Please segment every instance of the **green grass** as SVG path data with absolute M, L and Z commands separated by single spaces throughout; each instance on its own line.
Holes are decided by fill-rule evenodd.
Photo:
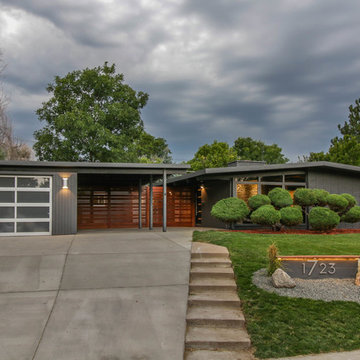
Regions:
M 268 235 L 210 231 L 203 232 L 194 231 L 193 240 L 226 246 L 229 250 L 235 273 L 243 310 L 246 318 L 248 331 L 251 337 L 256 356 L 260 358 L 293 356 L 304 354 L 360 349 L 360 304 L 356 303 L 339 301 L 327 302 L 304 299 L 284 297 L 266 292 L 253 285 L 251 281 L 252 274 L 259 269 L 267 266 L 267 249 L 271 243 L 275 242 L 278 246 L 280 255 L 325 255 L 360 254 L 360 234 L 332 235 L 286 235 L 280 234 Z

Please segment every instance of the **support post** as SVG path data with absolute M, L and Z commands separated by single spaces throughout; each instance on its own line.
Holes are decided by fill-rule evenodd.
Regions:
M 164 169 L 163 172 L 163 232 L 166 232 L 167 230 L 167 178 L 166 169 Z
M 237 179 L 233 177 L 232 177 L 230 182 L 231 190 L 230 188 L 231 193 L 230 197 L 237 197 Z
M 152 175 L 150 175 L 150 179 L 149 200 L 149 230 L 153 230 L 153 180 Z
M 139 178 L 138 191 L 139 196 L 138 203 L 138 212 L 139 210 L 138 219 L 139 219 L 138 228 L 141 229 L 142 227 L 142 193 L 142 183 L 141 178 Z

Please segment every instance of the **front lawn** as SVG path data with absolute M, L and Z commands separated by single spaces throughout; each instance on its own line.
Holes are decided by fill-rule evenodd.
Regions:
M 263 291 L 252 284 L 251 279 L 253 273 L 259 269 L 267 266 L 267 248 L 274 242 L 278 245 L 280 255 L 323 255 L 360 254 L 360 234 L 334 235 L 323 235 L 249 234 L 237 232 L 208 231 L 204 232 L 194 231 L 193 241 L 207 242 L 219 245 L 226 246 L 229 250 L 233 265 L 242 305 L 255 354 L 258 358 L 281 357 L 315 353 L 360 349 L 360 304 L 340 301 L 328 302 L 305 299 L 283 297 Z

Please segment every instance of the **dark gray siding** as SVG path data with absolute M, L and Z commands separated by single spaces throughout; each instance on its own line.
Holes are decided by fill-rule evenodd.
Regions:
M 77 174 L 73 173 L 72 174 L 66 173 L 68 174 L 54 174 L 53 179 L 53 202 L 52 225 L 52 235 L 73 234 L 77 232 Z M 62 189 L 62 177 L 60 176 L 68 177 L 68 189 Z
M 225 228 L 225 224 L 222 222 L 212 217 L 210 213 L 213 205 L 218 201 L 224 198 L 230 197 L 230 191 L 231 187 L 230 185 L 230 181 L 209 181 L 204 184 L 204 189 L 202 192 L 202 220 L 201 225 L 205 227 L 210 227 Z
M 319 188 L 324 189 L 330 192 L 335 194 L 348 193 L 354 196 L 357 200 L 358 204 L 360 204 L 360 177 L 355 175 L 339 173 L 321 171 L 309 170 L 308 175 L 308 188 Z M 338 228 L 360 228 L 360 223 L 351 224 L 345 223 L 341 223 Z

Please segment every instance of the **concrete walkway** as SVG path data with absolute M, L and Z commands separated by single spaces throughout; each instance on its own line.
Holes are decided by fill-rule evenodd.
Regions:
M 359 360 L 360 358 L 360 351 L 356 349 L 356 351 L 332 353 L 328 353 L 322 354 L 303 356 L 289 357 L 284 358 L 268 359 L 266 360 Z
M 101 231 L 81 232 L 75 236 L 9 237 L 0 237 L 0 360 L 143 360 L 147 359 L 162 360 L 183 360 L 183 355 L 192 229 L 171 229 L 166 233 L 136 229 L 120 231 Z

